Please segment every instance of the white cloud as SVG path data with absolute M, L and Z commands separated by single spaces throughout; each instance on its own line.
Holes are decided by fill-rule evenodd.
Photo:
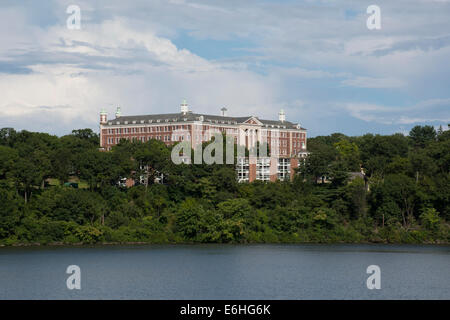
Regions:
M 389 106 L 365 103 L 349 103 L 338 106 L 347 111 L 352 117 L 368 122 L 375 122 L 383 124 L 404 124 L 406 125 L 424 123 L 437 122 L 446 124 L 450 122 L 450 99 L 434 99 L 420 102 L 415 105 L 409 107 Z
M 98 25 L 86 25 L 80 32 L 52 26 L 37 40 L 37 53 L 41 50 L 55 58 L 64 57 L 68 53 L 70 62 L 27 65 L 32 74 L 0 74 L 0 91 L 4 92 L 0 106 L 0 126 L 5 126 L 15 118 L 20 127 L 28 127 L 20 119 L 26 120 L 32 117 L 37 121 L 56 118 L 67 125 L 67 130 L 77 126 L 76 120 L 95 128 L 98 121 L 98 113 L 101 108 L 106 106 L 111 112 L 119 103 L 124 113 L 178 112 L 180 99 L 187 98 L 193 105 L 194 111 L 201 112 L 219 113 L 220 107 L 227 105 L 230 111 L 239 114 L 269 115 L 274 98 L 275 85 L 261 76 L 244 70 L 230 70 L 222 68 L 219 63 L 210 62 L 184 49 L 178 49 L 170 40 L 157 36 L 146 30 L 134 30 L 122 19 L 106 21 Z
M 364 88 L 397 88 L 402 87 L 407 84 L 401 80 L 396 79 L 392 78 L 382 78 L 360 77 L 354 77 L 356 78 L 343 80 L 342 83 L 343 85 Z
M 320 121 L 322 129 L 333 124 L 333 115 L 335 105 L 342 106 L 351 116 L 346 121 L 360 120 L 386 124 L 414 122 L 448 117 L 444 106 L 428 108 L 417 101 L 432 101 L 433 97 L 448 97 L 450 43 L 448 33 L 450 26 L 448 1 L 379 1 L 382 12 L 382 31 L 369 31 L 366 27 L 366 6 L 358 1 L 302 1 L 294 2 L 224 1 L 183 0 L 155 1 L 134 0 L 131 4 L 117 0 L 98 2 L 79 0 L 83 18 L 81 31 L 65 29 L 65 2 L 55 2 L 49 5 L 53 21 L 41 24 L 32 6 L 8 5 L 0 9 L 0 90 L 0 127 L 13 121 L 23 127 L 40 122 L 47 126 L 48 119 L 64 119 L 68 129 L 82 124 L 97 127 L 98 110 L 106 106 L 111 113 L 119 103 L 127 114 L 178 111 L 179 100 L 186 97 L 195 111 L 218 113 L 221 106 L 226 105 L 233 115 L 254 114 L 266 118 L 276 118 L 279 108 L 287 109 L 289 119 L 309 126 L 305 121 L 329 115 L 328 123 Z M 243 55 L 211 59 L 202 56 L 201 40 L 206 48 L 224 40 L 238 43 L 223 51 L 239 48 Z M 187 35 L 201 44 L 191 50 L 175 45 L 177 37 Z M 382 105 L 396 105 L 401 100 L 415 103 L 416 108 L 387 108 Z M 369 93 L 372 104 L 358 104 L 348 97 L 360 98 Z M 380 95 L 379 99 L 370 93 L 373 88 Z

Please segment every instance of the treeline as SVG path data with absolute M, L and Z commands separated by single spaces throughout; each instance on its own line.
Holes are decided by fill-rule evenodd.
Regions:
M 75 130 L 69 135 L 61 137 L 6 128 L 0 130 L 0 244 L 100 243 L 107 242 L 188 243 L 194 242 L 239 243 L 272 242 L 354 242 L 429 243 L 450 243 L 450 131 L 436 131 L 431 126 L 417 126 L 406 136 L 399 134 L 385 136 L 368 134 L 358 137 L 348 137 L 340 133 L 308 139 L 308 150 L 312 153 L 301 164 L 293 181 L 238 183 L 234 165 L 174 165 L 170 158 L 171 148 L 154 139 L 145 143 L 123 140 L 109 152 L 99 152 L 99 137 L 89 129 Z M 122 177 L 134 177 L 142 183 L 130 188 L 122 188 L 117 183 Z M 78 182 L 78 189 L 63 184 L 69 181 Z M 164 178 L 162 184 L 153 182 L 162 173 Z M 357 176 L 362 167 L 366 177 Z

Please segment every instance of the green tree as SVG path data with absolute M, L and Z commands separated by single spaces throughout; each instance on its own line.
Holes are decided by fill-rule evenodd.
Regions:
M 416 126 L 411 129 L 409 133 L 409 137 L 410 137 L 414 145 L 414 146 L 423 148 L 424 147 L 431 142 L 436 140 L 437 133 L 436 132 L 433 126 L 425 125 L 427 126 Z

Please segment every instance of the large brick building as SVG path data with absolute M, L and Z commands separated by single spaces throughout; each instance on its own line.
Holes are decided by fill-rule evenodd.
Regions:
M 239 157 L 236 168 L 238 181 L 242 182 L 247 181 L 251 182 L 255 180 L 270 181 L 292 178 L 294 173 L 294 169 L 298 167 L 298 160 L 307 155 L 306 146 L 306 130 L 298 124 L 286 121 L 284 111 L 280 110 L 278 120 L 263 120 L 255 116 L 235 117 L 227 116 L 227 108 L 222 108 L 220 115 L 197 114 L 190 111 L 186 101 L 182 101 L 180 113 L 127 116 L 123 116 L 119 107 L 117 109 L 114 120 L 108 120 L 106 111 L 102 110 L 100 114 L 100 142 L 102 150 L 109 150 L 122 139 L 146 141 L 150 139 L 157 139 L 163 141 L 167 146 L 180 141 L 189 141 L 193 149 L 204 141 L 209 141 L 214 133 L 223 133 L 234 138 L 234 142 L 249 149 L 261 143 L 268 143 L 270 155 L 263 157 Z

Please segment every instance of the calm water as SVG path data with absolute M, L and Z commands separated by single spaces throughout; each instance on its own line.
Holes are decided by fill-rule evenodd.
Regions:
M 450 246 L 340 245 L 253 245 L 243 246 L 221 245 L 179 245 L 175 246 L 142 246 L 30 248 L 0 248 L 0 299 L 450 299 Z M 373 264 L 381 267 L 381 290 L 368 290 L 366 286 L 366 267 Z M 66 286 L 66 267 L 74 264 L 81 268 L 81 290 L 68 290 Z

